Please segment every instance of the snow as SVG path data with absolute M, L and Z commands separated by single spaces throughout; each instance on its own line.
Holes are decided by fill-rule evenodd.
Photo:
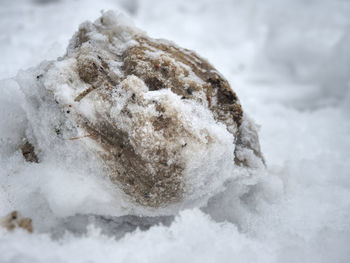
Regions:
M 349 30 L 350 20 L 348 16 L 350 5 L 347 1 L 315 0 L 282 1 L 270 0 L 262 2 L 233 0 L 207 1 L 81 1 L 55 0 L 23 1 L 0 1 L 0 53 L 1 59 L 0 82 L 0 188 L 0 216 L 16 209 L 34 220 L 34 235 L 20 230 L 10 233 L 0 229 L 0 262 L 94 262 L 111 261 L 134 262 L 348 262 L 350 258 L 348 246 L 350 239 L 350 121 Z M 18 70 L 35 66 L 43 60 L 51 60 L 63 55 L 69 40 L 82 21 L 96 19 L 101 9 L 117 9 L 128 13 L 138 26 L 154 37 L 168 38 L 181 46 L 192 49 L 209 60 L 228 80 L 240 99 L 244 109 L 260 126 L 260 141 L 268 169 L 257 176 L 246 175 L 226 185 L 226 191 L 209 200 L 209 204 L 200 210 L 196 208 L 184 210 L 173 218 L 144 218 L 124 217 L 118 221 L 100 219 L 91 215 L 78 217 L 73 214 L 89 214 L 93 212 L 118 216 L 119 211 L 110 211 L 115 195 L 104 181 L 88 175 L 100 169 L 87 161 L 85 166 L 70 163 L 69 158 L 58 160 L 50 156 L 41 164 L 25 162 L 18 148 L 26 132 L 26 120 L 23 110 L 24 98 L 17 83 L 9 79 L 17 74 Z M 61 93 L 60 98 L 70 98 L 70 93 Z M 77 153 L 64 153 L 72 158 Z M 88 159 L 92 156 L 81 156 Z

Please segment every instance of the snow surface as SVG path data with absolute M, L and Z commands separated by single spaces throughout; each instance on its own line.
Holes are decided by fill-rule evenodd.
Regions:
M 84 1 L 52 0 L 14 1 L 2 0 L 0 4 L 0 80 L 0 116 L 0 216 L 15 209 L 33 217 L 35 233 L 31 235 L 19 230 L 11 233 L 0 229 L 0 262 L 234 262 L 349 262 L 350 258 L 350 85 L 350 30 L 350 2 L 337 0 L 257 1 L 220 0 L 216 1 L 154 1 L 120 0 Z M 104 183 L 85 176 L 84 169 L 96 169 L 96 167 L 76 167 L 73 174 L 66 161 L 48 160 L 39 165 L 25 162 L 18 148 L 24 135 L 26 122 L 22 108 L 24 98 L 16 82 L 10 80 L 19 70 L 34 66 L 46 59 L 51 60 L 63 54 L 70 38 L 83 20 L 96 20 L 101 9 L 116 9 L 128 13 L 137 25 L 153 37 L 167 38 L 204 56 L 228 79 L 239 97 L 245 111 L 260 125 L 260 143 L 269 169 L 259 177 L 236 181 L 228 185 L 225 192 L 211 199 L 206 208 L 181 211 L 176 217 L 145 218 L 131 217 L 101 219 L 93 216 L 66 216 L 90 211 L 79 210 L 81 192 L 90 195 L 89 209 L 101 209 L 94 201 L 109 203 L 108 187 Z M 72 175 L 70 183 L 62 184 L 62 176 Z

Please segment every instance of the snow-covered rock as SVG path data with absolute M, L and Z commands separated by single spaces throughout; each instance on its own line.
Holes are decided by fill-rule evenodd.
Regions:
M 127 206 L 142 214 L 145 208 L 151 211 L 173 211 L 186 207 L 202 206 L 210 197 L 224 189 L 224 183 L 241 175 L 233 171 L 240 165 L 251 172 L 264 167 L 255 125 L 244 113 L 237 97 L 225 79 L 205 60 L 192 51 L 181 48 L 169 41 L 153 39 L 129 23 L 125 18 L 110 11 L 105 13 L 93 23 L 85 21 L 71 40 L 65 55 L 56 61 L 44 62 L 37 67 L 19 74 L 16 79 L 26 96 L 25 110 L 29 124 L 26 146 L 33 145 L 36 157 L 40 161 L 60 159 L 64 166 L 69 164 L 97 177 L 108 178 L 117 192 L 116 206 Z

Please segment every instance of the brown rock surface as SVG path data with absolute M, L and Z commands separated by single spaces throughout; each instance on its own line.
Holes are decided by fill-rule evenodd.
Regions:
M 17 228 L 21 228 L 31 233 L 33 232 L 32 220 L 29 218 L 23 217 L 19 212 L 15 211 L 14 211 L 9 214 L 1 219 L 0 221 L 0 225 L 10 231 L 11 231 Z

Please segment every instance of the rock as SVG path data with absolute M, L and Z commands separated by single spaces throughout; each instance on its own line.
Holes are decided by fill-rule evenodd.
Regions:
M 26 217 L 22 217 L 20 213 L 16 211 L 14 211 L 9 214 L 1 219 L 0 220 L 0 225 L 10 231 L 11 231 L 17 228 L 21 228 L 31 233 L 33 232 L 32 220 L 31 219 Z
M 28 99 L 27 111 L 32 121 L 31 143 L 42 156 L 58 145 L 62 147 L 76 147 L 69 141 L 79 141 L 79 147 L 91 152 L 102 160 L 107 168 L 110 180 L 128 196 L 131 202 L 147 207 L 164 207 L 176 203 L 189 204 L 195 200 L 206 199 L 222 189 L 225 181 L 232 178 L 235 167 L 244 166 L 252 170 L 264 165 L 255 126 L 243 112 L 240 102 L 228 83 L 215 68 L 193 51 L 181 48 L 172 42 L 150 38 L 143 32 L 130 25 L 112 12 L 106 12 L 94 23 L 84 22 L 70 42 L 66 55 L 56 61 L 45 63 L 31 72 L 33 80 L 31 85 L 19 77 L 19 82 Z
M 38 163 L 38 159 L 35 153 L 35 151 L 34 147 L 31 143 L 27 142 L 25 142 L 21 148 L 22 154 L 27 162 L 33 162 Z

